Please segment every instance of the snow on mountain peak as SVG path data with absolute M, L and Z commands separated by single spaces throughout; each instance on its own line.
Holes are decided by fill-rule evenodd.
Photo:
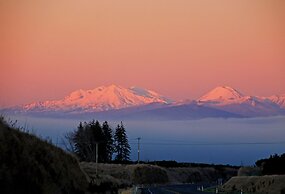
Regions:
M 278 115 L 285 115 L 285 95 L 277 95 L 269 97 L 247 96 L 228 86 L 220 86 L 215 88 L 195 101 L 179 101 L 175 103 L 171 100 L 153 91 L 133 86 L 134 87 L 126 88 L 113 84 L 111 85 L 98 87 L 94 89 L 86 90 L 81 89 L 72 92 L 64 98 L 60 100 L 53 100 L 40 102 L 36 102 L 22 106 L 19 111 L 35 113 L 51 113 L 58 112 L 66 114 L 91 113 L 103 111 L 114 110 L 131 107 L 147 105 L 146 107 L 179 107 L 184 105 L 188 106 L 199 105 L 196 107 L 208 107 L 244 116 L 255 116 Z M 171 106 L 163 106 L 166 104 L 171 104 Z
M 198 99 L 199 102 L 203 102 L 210 101 L 219 102 L 234 101 L 239 100 L 244 97 L 244 95 L 235 89 L 228 86 L 220 86 L 215 88 L 203 96 Z
M 62 100 L 48 101 L 29 104 L 24 106 L 24 109 L 29 110 L 84 110 L 89 112 L 92 111 L 103 111 L 115 109 L 127 108 L 127 107 L 143 105 L 153 103 L 160 103 L 167 104 L 172 101 L 154 92 L 146 89 L 130 88 L 128 89 L 121 86 L 116 85 L 112 84 L 113 85 L 98 87 L 94 89 L 88 90 L 84 90 L 80 89 L 71 93 Z
M 168 104 L 173 102 L 173 100 L 171 100 L 151 90 L 149 90 L 142 88 L 134 86 L 130 87 L 129 90 L 130 90 L 135 94 L 141 96 L 143 96 L 147 98 L 148 98 L 160 99 L 164 101 L 166 102 L 163 102 Z
M 273 102 L 274 103 L 278 104 L 281 108 L 285 108 L 285 94 L 281 94 L 283 95 L 276 95 L 265 98 L 266 99 L 267 99 Z
M 283 110 L 280 110 L 282 102 L 282 98 L 275 97 L 269 98 L 265 98 L 254 96 L 246 96 L 242 94 L 236 90 L 232 88 L 227 86 L 219 87 L 214 89 L 205 95 L 200 98 L 196 101 L 198 105 L 203 105 L 203 106 L 215 108 L 229 112 L 234 113 L 245 116 L 258 116 L 275 115 L 284 114 Z

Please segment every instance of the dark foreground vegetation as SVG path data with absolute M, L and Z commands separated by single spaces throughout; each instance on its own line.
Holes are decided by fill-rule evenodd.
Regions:
M 0 193 L 11 194 L 24 193 L 28 194 L 33 193 L 85 193 L 88 188 L 88 183 L 86 177 L 79 167 L 77 159 L 58 148 L 45 141 L 41 140 L 33 135 L 21 132 L 19 129 L 11 128 L 4 120 L 2 116 L 0 119 Z
M 256 166 L 260 168 L 263 175 L 284 175 L 285 173 L 285 153 L 281 155 L 280 156 L 276 154 L 275 155 L 271 155 L 269 158 L 265 159 L 258 160 L 256 163 Z

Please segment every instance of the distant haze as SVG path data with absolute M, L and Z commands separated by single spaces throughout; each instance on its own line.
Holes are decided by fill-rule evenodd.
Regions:
M 225 0 L 216 1 L 208 0 L 183 0 L 179 1 L 167 0 L 148 0 L 144 1 L 122 0 L 91 1 L 85 0 L 80 1 L 74 0 L 29 0 L 25 1 L 0 1 L 0 20 L 1 24 L 0 33 L 0 107 L 29 103 L 36 101 L 62 98 L 74 90 L 83 89 L 92 89 L 103 85 L 118 84 L 126 87 L 135 86 L 151 89 L 176 100 L 183 99 L 196 99 L 214 87 L 222 85 L 229 85 L 249 95 L 269 96 L 275 94 L 285 93 L 285 1 L 279 0 L 270 1 L 266 0 L 235 0 L 231 1 Z
M 137 137 L 141 137 L 141 160 L 174 160 L 182 162 L 194 162 L 230 164 L 240 165 L 242 163 L 245 165 L 253 165 L 257 159 L 265 158 L 274 153 L 281 154 L 285 152 L 284 146 L 285 144 L 285 132 L 284 128 L 285 124 L 285 116 L 280 117 L 255 118 L 245 119 L 208 119 L 194 120 L 174 121 L 170 120 L 166 121 L 150 121 L 146 122 L 143 120 L 132 121 L 128 120 L 123 120 L 132 149 L 131 156 L 132 161 L 137 159 Z M 80 121 L 89 121 L 91 118 L 85 120 L 75 119 L 55 119 L 14 116 L 10 118 L 18 121 L 17 126 L 22 126 L 26 129 L 44 138 L 50 137 L 54 144 L 63 147 L 62 140 L 66 132 L 75 130 Z M 114 129 L 120 121 L 109 121 L 110 126 Z

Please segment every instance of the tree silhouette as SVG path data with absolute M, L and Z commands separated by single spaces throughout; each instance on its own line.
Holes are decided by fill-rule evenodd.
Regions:
M 103 133 L 104 135 L 104 139 L 103 148 L 105 149 L 104 152 L 104 160 L 105 162 L 109 162 L 112 161 L 112 157 L 114 152 L 114 145 L 113 132 L 111 128 L 109 126 L 107 121 L 105 121 L 102 126 Z
M 85 161 L 94 162 L 96 161 L 96 143 L 98 147 L 98 161 L 107 163 L 112 161 L 113 154 L 116 153 L 115 160 L 123 162 L 129 160 L 130 150 L 130 146 L 127 138 L 126 131 L 122 122 L 117 126 L 115 134 L 113 136 L 113 132 L 106 120 L 101 126 L 98 121 L 93 120 L 89 122 L 83 122 L 85 123 L 80 122 L 79 125 L 75 131 L 67 133 L 65 137 L 68 141 L 70 147 L 69 151 L 71 151 L 76 154 L 81 161 Z
M 121 121 L 121 125 L 118 125 L 116 129 L 114 137 L 115 141 L 115 149 L 116 155 L 115 160 L 117 161 L 121 161 L 121 162 L 125 161 L 129 161 L 130 149 L 131 149 L 129 143 L 128 144 L 128 139 L 126 133 L 126 131 L 122 122 Z
M 260 167 L 263 175 L 270 175 L 277 174 L 282 175 L 280 174 L 285 174 L 285 165 L 284 167 L 285 161 L 285 153 L 281 155 L 280 156 L 276 154 L 272 155 L 267 159 L 261 159 L 257 161 L 256 162 L 256 166 Z
M 71 150 L 78 156 L 81 161 L 92 161 L 92 162 L 96 161 L 96 144 L 98 144 L 98 162 L 110 162 L 112 158 L 113 151 L 111 147 L 112 147 L 113 138 L 112 137 L 112 131 L 109 127 L 107 122 L 104 123 L 102 128 L 99 121 L 92 120 L 90 123 L 84 122 L 85 123 L 80 122 L 79 125 L 75 131 L 67 134 L 66 137 L 68 141 L 72 148 Z

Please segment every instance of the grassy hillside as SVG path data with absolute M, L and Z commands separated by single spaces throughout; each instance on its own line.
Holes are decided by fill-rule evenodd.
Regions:
M 76 159 L 62 150 L 30 134 L 24 133 L 17 129 L 8 126 L 2 117 L 0 120 L 0 193 L 11 193 L 15 194 L 20 193 L 55 193 L 53 194 L 62 193 L 85 193 L 88 186 L 85 175 L 81 170 Z
M 114 187 L 125 187 L 140 184 L 157 184 L 180 183 L 205 182 L 210 182 L 217 181 L 217 179 L 221 178 L 225 180 L 237 175 L 237 168 L 225 167 L 218 169 L 213 168 L 215 167 L 176 167 L 170 168 L 160 167 L 155 165 L 143 164 L 133 164 L 129 165 L 115 164 L 98 164 L 98 175 L 96 175 L 96 164 L 92 163 L 82 162 L 80 164 L 86 173 L 91 177 L 93 177 L 95 185 L 100 185 L 102 181 L 107 182 Z
M 247 193 L 266 194 L 264 193 L 275 194 L 285 194 L 285 175 L 267 175 L 265 176 L 244 176 L 234 177 L 230 179 L 227 183 L 223 185 L 222 189 L 227 192 L 233 192 L 243 190 L 243 192 Z
M 162 168 L 157 166 L 149 165 L 145 165 L 141 164 L 137 165 L 131 164 L 133 165 L 119 164 L 106 164 L 98 163 L 98 174 L 96 174 L 96 164 L 91 162 L 90 163 L 86 162 L 82 162 L 81 165 L 84 170 L 88 175 L 92 179 L 93 179 L 92 183 L 95 188 L 99 188 L 100 185 L 108 185 L 109 188 L 123 188 L 130 187 L 134 184 L 147 184 L 164 183 L 168 183 L 168 179 L 167 172 Z

